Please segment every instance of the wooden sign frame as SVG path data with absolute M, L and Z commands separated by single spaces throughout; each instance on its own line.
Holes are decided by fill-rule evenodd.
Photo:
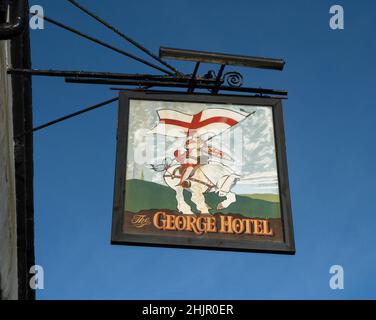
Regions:
M 116 164 L 111 244 L 117 244 L 197 248 L 204 249 L 247 251 L 294 254 L 295 249 L 286 156 L 282 106 L 281 100 L 277 98 L 196 94 L 190 94 L 171 92 L 120 92 L 118 116 Z M 260 107 L 271 108 L 275 146 L 276 166 L 278 177 L 279 203 L 280 216 L 278 224 L 278 240 L 274 239 L 273 228 L 264 221 L 268 219 L 248 218 L 242 218 L 237 215 L 217 213 L 207 215 L 195 214 L 196 220 L 201 216 L 200 223 L 203 231 L 210 223 L 212 229 L 199 234 L 190 228 L 182 230 L 163 230 L 157 228 L 165 228 L 165 218 L 178 222 L 180 227 L 188 223 L 193 223 L 191 218 L 187 223 L 185 217 L 189 215 L 180 214 L 182 217 L 178 218 L 179 214 L 158 208 L 157 210 L 167 215 L 160 214 L 155 218 L 156 212 L 151 216 L 145 216 L 136 212 L 129 215 L 125 211 L 125 202 L 127 189 L 126 171 L 127 163 L 129 119 L 131 103 L 138 101 L 149 101 L 169 103 L 198 103 L 214 105 L 221 105 L 225 108 L 229 106 L 237 106 L 255 108 Z M 237 232 L 244 231 L 238 234 L 234 230 L 226 228 L 226 224 L 235 227 Z M 278 219 L 269 219 L 270 224 L 276 223 Z M 247 227 L 250 233 L 245 234 Z M 219 230 L 228 232 L 220 233 Z M 137 113 L 144 111 L 139 109 Z

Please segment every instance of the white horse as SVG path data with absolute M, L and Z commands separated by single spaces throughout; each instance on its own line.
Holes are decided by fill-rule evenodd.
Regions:
M 188 180 L 190 182 L 190 186 L 186 189 L 192 193 L 191 201 L 194 203 L 201 214 L 208 214 L 211 208 L 206 204 L 204 194 L 210 192 L 214 192 L 223 197 L 227 197 L 217 205 L 217 210 L 220 210 L 228 207 L 228 206 L 236 201 L 236 197 L 235 193 L 231 192 L 232 188 L 240 178 L 240 176 L 236 174 L 229 168 L 221 163 L 209 162 L 209 163 L 198 166 Z M 194 214 L 190 206 L 185 202 L 183 194 L 184 189 L 185 188 L 179 185 L 181 174 L 182 166 L 178 164 L 177 165 L 165 166 L 163 171 L 165 171 L 163 176 L 167 185 L 173 189 L 176 193 L 177 207 L 178 211 L 184 214 Z

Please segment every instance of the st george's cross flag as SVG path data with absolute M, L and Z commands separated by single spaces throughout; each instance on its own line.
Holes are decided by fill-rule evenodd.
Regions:
M 250 115 L 250 113 L 219 108 L 208 108 L 196 114 L 192 115 L 174 110 L 166 109 L 157 110 L 159 121 L 157 125 L 152 129 L 151 133 L 161 134 L 172 137 L 179 137 L 200 136 L 205 135 L 207 138 L 219 134 L 240 122 Z

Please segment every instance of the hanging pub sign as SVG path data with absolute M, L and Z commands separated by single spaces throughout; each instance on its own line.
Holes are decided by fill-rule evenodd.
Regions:
M 121 92 L 118 116 L 116 169 L 112 233 L 112 244 L 138 244 L 289 253 L 295 253 L 286 160 L 284 131 L 281 100 L 276 98 L 168 93 Z

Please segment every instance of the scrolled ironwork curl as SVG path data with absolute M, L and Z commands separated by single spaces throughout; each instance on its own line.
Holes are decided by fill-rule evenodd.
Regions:
M 243 77 L 240 73 L 235 71 L 233 71 L 225 73 L 223 78 L 229 86 L 234 87 L 241 87 L 243 84 Z

